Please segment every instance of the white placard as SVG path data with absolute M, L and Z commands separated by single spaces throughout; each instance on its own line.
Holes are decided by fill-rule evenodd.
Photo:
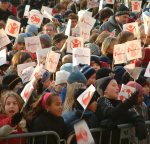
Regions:
M 6 64 L 7 60 L 6 59 L 6 47 L 4 50 L 3 48 L 0 52 L 0 66 L 4 64 Z
M 53 51 L 50 51 L 47 56 L 46 60 L 45 67 L 48 71 L 53 73 L 54 72 L 55 72 L 60 58 L 60 54 Z
M 42 49 L 40 40 L 39 36 L 32 36 L 34 37 L 29 37 L 25 38 L 25 42 L 26 50 L 30 51 L 30 52 L 34 53 L 38 50 Z
M 135 37 L 140 38 L 140 34 L 139 27 L 137 22 L 132 22 L 134 23 L 128 23 L 123 25 L 123 29 L 124 31 L 128 31 L 133 33 Z
M 144 76 L 146 77 L 150 77 L 150 61 L 146 69 Z
M 113 53 L 114 63 L 115 64 L 127 63 L 126 54 L 126 44 L 117 44 L 119 45 L 114 45 L 114 49 Z
M 150 16 L 148 12 L 143 12 L 143 16 L 142 14 L 144 23 L 145 34 L 149 34 L 150 32 Z
M 25 6 L 24 17 L 27 17 L 28 19 L 29 15 L 30 5 L 27 5 Z
M 103 7 L 104 0 L 100 0 L 99 5 L 99 11 L 104 8 Z
M 5 29 L 0 29 L 0 48 L 1 48 L 7 45 L 11 42 L 6 33 L 4 30 Z
M 83 120 L 79 122 L 74 125 L 75 132 L 76 136 L 77 144 L 94 144 L 95 143 L 93 138 L 87 125 L 85 121 Z
M 41 12 L 45 18 L 46 18 L 50 17 L 46 14 L 48 13 L 52 15 L 52 10 L 54 9 L 44 6 L 42 6 L 41 11 Z M 46 12 L 45 13 L 45 11 L 46 11 Z
M 76 48 L 78 49 L 73 49 L 73 66 L 75 66 L 81 64 L 86 64 L 90 65 L 90 49 L 88 48 Z
M 36 66 L 36 63 L 34 62 L 29 62 L 31 63 L 26 63 L 17 65 L 17 72 L 20 77 L 21 77 L 22 73 L 22 71 L 28 67 L 32 66 Z
M 106 3 L 109 4 L 114 4 L 115 0 L 106 0 Z
M 44 48 L 46 49 L 41 49 L 36 51 L 37 60 L 38 64 L 46 65 L 45 64 L 46 59 L 48 52 L 52 49 L 50 48 Z
M 87 0 L 87 9 L 90 8 L 94 8 L 99 6 L 98 0 Z
M 84 42 L 89 41 L 90 35 L 90 28 L 86 28 L 82 27 L 81 29 L 80 27 L 80 37 L 82 37 L 84 41 Z
M 77 37 L 81 36 L 80 35 L 80 28 L 78 27 L 74 28 L 71 29 L 72 35 L 72 36 Z
M 65 35 L 70 36 L 71 26 L 71 19 L 69 19 L 66 27 L 65 34 Z
M 17 21 L 13 20 L 9 18 L 8 18 L 5 29 L 5 32 L 9 35 L 13 37 L 17 37 L 17 36 L 19 33 L 21 23 Z
M 142 54 L 141 41 L 139 40 L 132 40 L 134 41 L 130 41 L 126 42 L 126 49 L 127 59 L 128 61 L 140 58 L 142 58 Z
M 72 49 L 75 48 L 81 47 L 82 49 L 83 45 L 83 38 L 81 37 L 74 37 L 70 36 L 69 38 L 68 36 L 67 45 L 67 51 L 68 53 L 72 53 Z
M 28 20 L 28 24 L 31 25 L 35 25 L 39 28 L 40 28 L 43 20 L 43 15 L 42 15 L 38 13 L 30 12 L 29 19 Z
M 132 12 L 136 12 L 135 13 L 141 12 L 141 7 L 142 1 L 131 1 L 132 5 Z

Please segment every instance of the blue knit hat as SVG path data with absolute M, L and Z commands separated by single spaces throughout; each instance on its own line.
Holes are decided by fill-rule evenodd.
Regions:
M 15 40 L 15 43 L 25 43 L 25 38 L 27 38 L 29 36 L 25 33 L 22 33 L 18 34 L 18 35 Z
M 60 68 L 60 70 L 64 70 L 71 73 L 73 72 L 73 64 L 71 63 L 67 63 L 63 64 Z
M 81 83 L 86 84 L 87 80 L 85 76 L 79 71 L 74 71 L 76 72 L 72 72 L 68 78 L 67 82 L 70 84 L 77 82 L 77 83 Z
M 38 33 L 38 28 L 34 25 L 27 25 L 26 28 L 25 32 L 27 33 L 31 33 L 33 35 L 37 35 Z
M 46 80 L 50 79 L 50 78 L 52 74 L 53 73 L 48 72 L 50 71 L 45 71 L 42 77 L 41 81 L 43 84 Z
M 83 73 L 87 80 L 94 74 L 96 73 L 95 69 L 87 65 L 83 67 L 83 69 L 82 67 L 80 71 Z

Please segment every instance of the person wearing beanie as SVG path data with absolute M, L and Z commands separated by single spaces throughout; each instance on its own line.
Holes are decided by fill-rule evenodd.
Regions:
M 96 80 L 107 76 L 114 76 L 114 73 L 111 69 L 103 67 L 104 68 L 101 68 L 97 71 L 96 76 Z
M 10 1 L 8 0 L 0 0 L 0 20 L 4 20 L 2 21 L 6 22 L 9 16 L 12 15 L 13 15 L 13 13 L 9 11 Z
M 108 21 L 104 23 L 100 26 L 100 30 L 101 32 L 105 30 L 110 31 L 108 32 L 112 32 L 115 28 L 116 34 L 117 35 L 124 29 L 122 28 L 123 24 L 124 24 L 128 23 L 129 15 L 129 9 L 123 4 L 121 4 L 119 8 L 115 14 L 116 15 L 111 16 L 108 20 Z
M 39 35 L 42 48 L 42 49 L 51 47 L 52 42 L 51 37 L 47 34 L 41 34 Z
M 26 33 L 30 33 L 32 36 L 36 36 L 38 33 L 38 27 L 35 25 L 27 25 L 25 31 Z
M 63 64 L 60 68 L 60 70 L 64 70 L 70 73 L 74 72 L 73 71 L 73 64 L 71 63 L 67 63 Z
M 148 109 L 145 103 L 144 102 L 144 90 L 142 86 L 138 83 L 133 81 L 129 81 L 126 85 L 134 88 L 138 91 L 139 91 L 138 99 L 137 100 L 137 104 L 135 105 L 133 110 L 136 110 L 140 115 L 144 117 L 145 121 L 148 120 Z
M 91 67 L 94 68 L 97 72 L 100 68 L 100 64 L 99 57 L 95 55 L 91 55 L 90 64 Z
M 9 89 L 15 91 L 19 88 L 23 87 L 22 86 L 22 81 L 20 77 L 18 75 L 14 74 L 7 74 L 5 75 L 4 76 L 2 82 L 3 89 Z
M 87 65 L 88 66 L 85 66 L 79 70 L 84 74 L 85 78 L 86 76 L 87 81 L 86 85 L 88 86 L 86 87 L 90 86 L 90 85 L 95 83 L 96 79 L 96 73 L 95 69 Z
M 105 77 L 98 80 L 97 81 L 96 90 L 100 95 L 100 97 L 97 102 L 97 108 L 95 113 L 97 118 L 99 122 L 101 122 L 99 126 L 102 126 L 107 129 L 112 130 L 113 134 L 113 135 L 110 141 L 108 138 L 108 135 L 107 137 L 103 136 L 102 138 L 105 142 L 105 144 L 108 144 L 111 140 L 111 143 L 115 144 L 119 144 L 119 139 L 116 139 L 117 136 L 118 138 L 120 134 L 120 130 L 117 130 L 117 126 L 118 124 L 129 123 L 133 123 L 135 127 L 136 135 L 140 141 L 146 138 L 147 134 L 145 122 L 142 116 L 138 115 L 135 111 L 133 112 L 130 111 L 131 108 L 138 103 L 138 98 L 139 92 L 135 91 L 137 92 L 132 93 L 130 97 L 124 101 L 123 102 L 119 100 L 118 99 L 119 90 L 118 85 L 116 80 L 111 77 Z

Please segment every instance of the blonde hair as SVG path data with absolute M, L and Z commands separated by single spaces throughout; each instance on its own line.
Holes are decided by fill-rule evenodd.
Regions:
M 8 98 L 9 97 L 15 97 L 17 101 L 19 109 L 20 111 L 23 105 L 23 99 L 20 97 L 22 96 L 20 96 L 16 93 L 13 91 L 9 91 L 11 90 L 7 91 L 6 91 L 2 93 L 1 100 L 2 104 L 1 102 L 2 108 L 2 113 L 5 113 L 5 105 Z
M 102 55 L 107 55 L 108 54 L 107 51 L 110 45 L 113 45 L 117 40 L 117 38 L 113 37 L 109 37 L 105 38 L 104 42 L 103 40 L 101 51 Z
M 67 90 L 66 97 L 63 108 L 63 112 L 66 112 L 72 110 L 74 102 L 75 102 L 74 95 L 75 90 L 80 88 L 84 85 L 82 83 L 78 83 L 76 82 L 72 84 L 67 84 Z

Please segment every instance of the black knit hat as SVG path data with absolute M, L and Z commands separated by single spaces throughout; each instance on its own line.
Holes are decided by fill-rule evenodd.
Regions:
M 96 90 L 99 95 L 102 96 L 104 95 L 104 92 L 106 89 L 111 80 L 113 80 L 113 78 L 108 76 L 109 77 L 104 77 L 97 80 L 96 79 L 95 86 Z
M 64 33 L 60 33 L 56 34 L 53 38 L 53 44 L 57 43 L 64 39 L 67 39 L 68 37 L 69 36 L 62 34 Z
M 104 68 L 100 68 L 97 72 L 96 75 L 96 79 L 98 79 L 109 76 L 112 74 L 114 74 L 114 73 L 111 69 L 103 67 Z
M 129 8 L 128 8 L 123 4 L 122 3 L 115 14 L 115 16 L 125 15 L 129 15 Z
M 91 63 L 93 61 L 99 65 L 100 65 L 99 56 L 93 55 L 91 55 L 91 61 L 90 59 Z
M 96 73 L 95 69 L 87 65 L 83 67 L 83 69 L 82 67 L 80 71 L 83 73 L 87 80 L 94 74 Z
M 22 82 L 21 78 L 17 75 L 15 74 L 8 74 L 3 77 L 2 84 L 4 89 L 7 88 L 13 90 L 16 85 L 20 82 Z

